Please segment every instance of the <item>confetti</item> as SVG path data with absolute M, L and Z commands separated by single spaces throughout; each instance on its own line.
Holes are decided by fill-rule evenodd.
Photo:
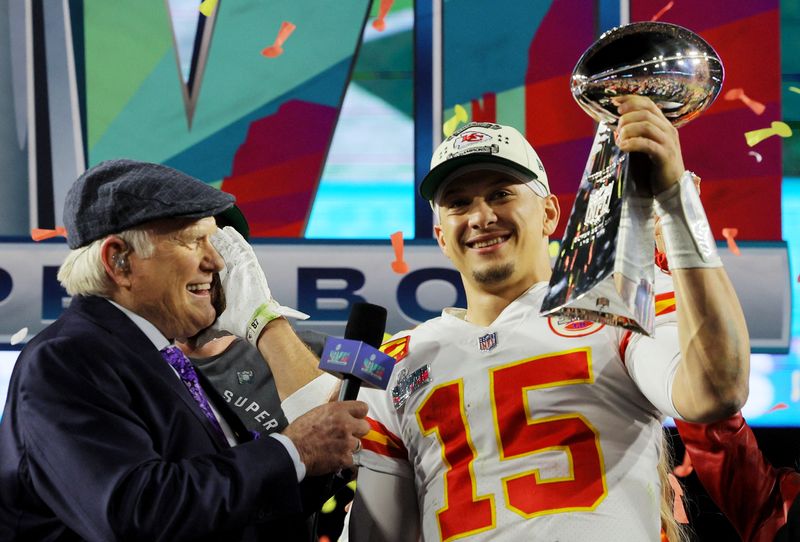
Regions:
M 199 7 L 199 11 L 206 17 L 210 17 L 217 5 L 218 0 L 203 0 Z
M 789 91 L 794 92 L 800 94 L 800 88 L 793 86 L 789 86 L 788 89 Z
M 651 22 L 653 22 L 657 21 L 668 11 L 673 7 L 674 3 L 674 1 L 670 1 L 660 10 L 651 18 Z
M 789 138 L 792 134 L 792 128 L 787 124 L 780 121 L 775 121 L 771 123 L 771 127 L 747 132 L 744 134 L 748 146 L 752 147 L 764 140 L 774 135 L 777 135 L 784 138 Z
M 554 258 L 558 256 L 560 247 L 560 242 L 558 241 L 551 241 L 548 246 L 548 250 L 550 258 Z
M 762 103 L 748 97 L 744 92 L 742 88 L 735 88 L 730 90 L 724 95 L 724 99 L 728 101 L 736 100 L 740 100 L 747 106 L 757 115 L 763 114 L 766 108 Z
M 391 242 L 395 255 L 396 260 L 391 262 L 391 268 L 395 273 L 404 274 L 408 272 L 409 270 L 408 264 L 403 260 L 403 255 L 404 249 L 402 232 L 398 231 L 390 235 Z
M 333 512 L 336 509 L 337 503 L 335 496 L 333 496 L 325 502 L 321 508 L 321 512 L 325 514 Z
M 800 401 L 800 370 L 794 370 L 791 375 L 792 384 L 791 393 L 791 401 L 796 402 Z
M 762 155 L 755 151 L 749 151 L 748 154 L 755 157 L 756 161 L 759 163 L 761 163 L 763 158 Z
M 15 345 L 23 341 L 27 337 L 28 333 L 28 327 L 24 327 L 18 331 L 11 336 L 9 343 L 11 345 Z
M 668 475 L 669 482 L 674 492 L 674 497 L 673 514 L 676 521 L 682 524 L 688 524 L 689 522 L 688 518 L 683 505 L 683 490 L 681 485 L 675 476 L 671 474 Z
M 60 226 L 53 229 L 49 229 L 33 228 L 31 231 L 31 239 L 37 242 L 58 236 L 67 237 L 67 233 L 64 227 Z
M 459 124 L 468 120 L 468 115 L 466 109 L 458 103 L 454 108 L 454 116 L 452 117 L 443 124 L 443 133 L 445 137 L 450 137 L 455 131 Z
M 275 40 L 273 45 L 264 48 L 261 52 L 262 55 L 270 58 L 274 58 L 282 54 L 284 51 L 282 47 L 285 42 L 295 29 L 296 25 L 287 21 L 281 22 L 281 27 Z
M 727 242 L 728 248 L 734 255 L 738 256 L 742 255 L 736 243 L 735 242 L 735 238 L 738 233 L 738 228 L 722 228 L 722 234 L 725 238 Z
M 372 24 L 373 28 L 378 31 L 381 32 L 385 30 L 385 18 L 392 6 L 394 0 L 381 0 L 379 8 L 379 15 Z
M 684 452 L 684 457 L 683 461 L 681 465 L 676 465 L 673 469 L 673 474 L 678 477 L 682 478 L 688 476 L 693 472 L 693 468 L 690 456 L 687 452 Z
M 778 403 L 772 407 L 768 410 L 767 409 L 766 413 L 769 413 L 789 408 L 789 406 L 785 403 Z

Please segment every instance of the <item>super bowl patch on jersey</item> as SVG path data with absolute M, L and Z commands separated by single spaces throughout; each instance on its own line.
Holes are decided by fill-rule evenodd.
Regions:
M 430 383 L 431 379 L 430 368 L 430 364 L 426 364 L 410 373 L 406 367 L 402 368 L 398 374 L 397 384 L 392 390 L 392 399 L 394 408 L 398 410 L 403 407 L 408 399 L 412 394 Z
M 570 338 L 577 337 L 583 337 L 595 333 L 605 327 L 605 324 L 600 323 L 587 320 L 576 319 L 572 317 L 560 315 L 548 317 L 548 323 L 551 330 L 557 335 Z

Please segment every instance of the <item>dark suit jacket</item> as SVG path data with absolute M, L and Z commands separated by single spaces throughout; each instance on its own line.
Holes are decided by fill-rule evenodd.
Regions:
M 311 501 L 322 497 L 301 489 L 290 457 L 279 441 L 265 437 L 229 448 L 219 437 L 183 385 L 146 336 L 121 311 L 100 297 L 76 297 L 67 311 L 26 346 L 16 363 L 0 428 L 0 540 L 166 540 L 282 540 L 282 526 L 295 524 Z M 234 427 L 243 428 L 222 402 L 215 405 Z

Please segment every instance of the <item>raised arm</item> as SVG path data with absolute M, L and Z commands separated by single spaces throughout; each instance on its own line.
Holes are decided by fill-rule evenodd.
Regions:
M 682 358 L 677 369 L 672 389 L 672 397 L 675 408 L 687 420 L 705 422 L 721 419 L 731 415 L 741 408 L 747 398 L 750 354 L 748 333 L 741 306 L 716 252 L 715 243 L 691 176 L 684 168 L 677 131 L 652 101 L 639 95 L 616 98 L 620 116 L 617 142 L 622 151 L 644 154 L 630 156 L 636 179 L 647 179 L 656 198 L 656 212 L 661 216 L 669 263 L 675 286 L 680 349 Z
M 246 339 L 258 349 L 270 367 L 280 399 L 284 399 L 320 375 L 317 357 L 299 338 L 285 317 L 308 318 L 304 313 L 282 306 L 273 298 L 265 276 L 252 248 L 242 236 L 230 226 L 217 231 L 212 238 L 213 245 L 225 261 L 225 269 L 221 274 L 226 303 L 226 307 L 212 328 L 225 330 Z

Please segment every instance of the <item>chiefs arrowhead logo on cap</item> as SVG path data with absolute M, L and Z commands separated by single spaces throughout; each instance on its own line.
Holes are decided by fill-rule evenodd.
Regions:
M 472 145 L 489 141 L 492 139 L 491 135 L 482 132 L 470 130 L 471 131 L 462 132 L 454 142 L 452 146 L 456 149 L 460 149 Z

